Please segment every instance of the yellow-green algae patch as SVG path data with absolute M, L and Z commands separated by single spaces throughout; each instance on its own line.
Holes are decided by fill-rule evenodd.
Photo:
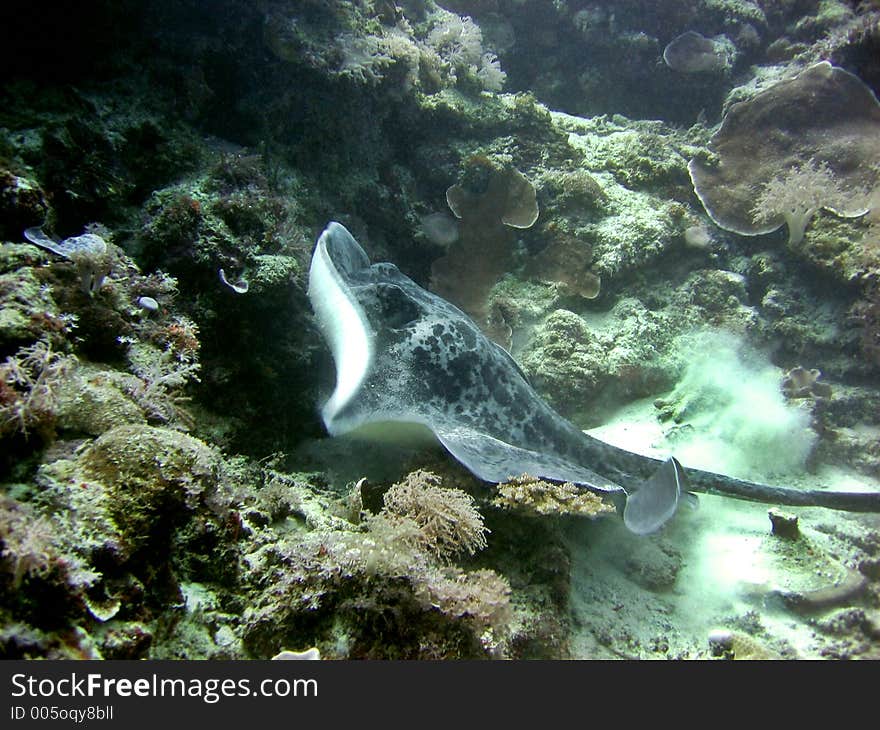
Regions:
M 221 461 L 220 455 L 200 440 L 171 429 L 138 425 L 123 425 L 110 430 L 97 439 L 81 459 L 82 475 L 100 482 L 109 490 L 111 515 L 132 549 L 136 550 L 148 543 L 151 534 L 163 523 L 173 524 L 181 514 L 193 509 L 199 495 L 216 487 Z

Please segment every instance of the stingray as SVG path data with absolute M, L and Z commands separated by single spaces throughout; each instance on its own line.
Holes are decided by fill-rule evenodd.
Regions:
M 391 263 L 371 263 L 366 253 L 344 226 L 332 221 L 318 238 L 309 273 L 309 296 L 320 331 L 331 351 L 336 367 L 336 386 L 320 412 L 328 433 L 333 436 L 403 425 L 428 429 L 451 455 L 479 479 L 499 484 L 521 474 L 573 483 L 610 499 L 618 508 L 627 527 L 637 535 L 655 532 L 674 515 L 681 501 L 691 501 L 694 491 L 778 504 L 825 507 L 854 511 L 880 511 L 880 493 L 812 490 L 770 486 L 700 470 L 685 470 L 673 456 L 663 461 L 624 450 L 587 435 L 556 412 L 540 397 L 509 353 L 483 335 L 475 323 L 456 306 L 416 284 Z

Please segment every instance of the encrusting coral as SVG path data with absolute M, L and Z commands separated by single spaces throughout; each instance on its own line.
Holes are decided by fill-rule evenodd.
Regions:
M 588 517 L 595 517 L 615 511 L 615 507 L 598 496 L 571 483 L 557 484 L 525 474 L 498 485 L 498 495 L 491 501 L 494 506 L 506 509 L 543 516 L 550 515 L 576 515 Z

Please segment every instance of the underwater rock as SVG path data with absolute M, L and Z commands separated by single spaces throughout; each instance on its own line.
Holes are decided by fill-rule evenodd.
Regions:
M 29 243 L 3 242 L 0 246 L 0 274 L 7 274 L 22 268 L 33 267 L 38 264 L 44 264 L 51 259 L 44 250 Z
M 59 429 L 75 433 L 98 436 L 115 427 L 130 424 L 146 425 L 146 418 L 141 408 L 119 389 L 117 382 L 122 374 L 115 371 L 104 371 L 94 365 L 80 363 L 58 390 L 57 420 Z M 135 376 L 127 376 L 133 380 Z
M 96 638 L 98 642 L 102 658 L 106 660 L 138 660 L 147 658 L 153 639 L 153 633 L 145 624 L 135 621 L 115 621 L 111 626 L 103 627 L 96 632 Z
M 824 633 L 835 636 L 848 637 L 853 637 L 861 633 L 867 622 L 867 617 L 864 609 L 851 607 L 836 610 L 827 615 L 815 620 L 815 627 Z
M 682 555 L 668 540 L 660 539 L 633 540 L 626 551 L 611 558 L 615 566 L 630 580 L 641 587 L 651 591 L 662 592 L 672 588 L 683 565 Z
M 573 312 L 565 309 L 556 309 L 538 328 L 526 351 L 521 354 L 521 363 L 533 384 L 551 404 L 565 414 L 570 415 L 594 400 L 604 369 L 602 364 L 607 353 L 607 344 L 593 333 L 584 320 Z
M 739 631 L 733 631 L 732 636 L 730 651 L 723 656 L 735 660 L 753 660 L 758 661 L 777 660 L 781 658 L 780 654 L 769 647 L 762 642 L 747 634 Z
M 734 635 L 732 631 L 725 629 L 715 629 L 709 633 L 707 639 L 712 656 L 721 657 L 732 657 L 734 644 Z
M 103 434 L 89 448 L 80 460 L 82 473 L 104 485 L 108 491 L 111 514 L 131 550 L 136 551 L 149 545 L 162 530 L 177 522 L 195 507 L 202 495 L 216 488 L 221 458 L 214 450 L 201 441 L 178 431 L 142 425 L 120 425 Z
M 23 266 L 7 273 L 0 273 L 0 346 L 7 350 L 21 344 L 34 341 L 46 335 L 46 330 L 65 330 L 65 321 L 59 308 L 48 287 L 44 286 L 33 266 Z
M 871 581 L 880 581 L 880 558 L 867 558 L 860 561 L 858 565 L 858 571 Z
M 861 628 L 868 637 L 873 640 L 876 641 L 880 640 L 880 610 L 875 609 L 866 613 L 865 620 Z
M 669 347 L 671 329 L 663 313 L 649 311 L 637 300 L 623 299 L 597 325 L 566 309 L 558 309 L 552 312 L 536 330 L 520 357 L 521 364 L 536 389 L 561 413 L 583 425 L 596 425 L 606 410 L 613 410 L 623 402 L 653 394 L 670 386 L 673 380 L 673 373 L 663 354 Z
M 798 516 L 784 513 L 775 509 L 770 509 L 768 514 L 771 524 L 771 530 L 772 534 L 786 539 L 795 540 L 800 537 L 800 531 L 798 525 Z
M 0 168 L 0 238 L 17 238 L 23 229 L 42 224 L 46 219 L 50 209 L 46 194 L 35 181 Z
M 791 241 L 795 243 L 816 207 L 825 207 L 842 216 L 864 215 L 867 191 L 876 187 L 880 173 L 873 162 L 880 157 L 880 104 L 870 89 L 858 77 L 827 62 L 819 62 L 792 79 L 778 82 L 747 101 L 732 104 L 709 146 L 713 157 L 708 161 L 695 157 L 688 166 L 694 189 L 711 219 L 720 227 L 746 236 L 773 232 L 789 221 Z M 794 219 L 785 220 L 783 200 L 800 201 Z M 755 188 L 769 190 L 770 196 L 756 215 Z M 830 188 L 820 171 L 825 169 L 835 184 Z
M 726 44 L 705 37 L 694 31 L 688 31 L 674 38 L 665 48 L 663 52 L 663 59 L 667 66 L 676 71 L 687 73 L 700 73 L 717 72 L 729 67 L 731 62 L 727 55 L 725 45 L 729 46 L 730 42 L 722 36 Z
M 547 209 L 556 212 L 568 212 L 581 214 L 587 212 L 599 214 L 607 211 L 609 198 L 601 183 L 585 169 L 579 168 L 569 171 L 552 168 L 544 172 L 540 179 L 540 185 L 546 200 Z

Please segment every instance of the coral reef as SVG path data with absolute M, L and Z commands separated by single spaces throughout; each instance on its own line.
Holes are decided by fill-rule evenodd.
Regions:
M 349 658 L 767 658 L 880 656 L 880 536 L 875 518 L 796 508 L 776 519 L 797 521 L 797 540 L 772 535 L 765 510 L 705 500 L 699 512 L 681 514 L 665 533 L 636 541 L 595 495 L 523 475 L 497 487 L 476 482 L 437 450 L 327 443 L 315 406 L 333 386 L 333 368 L 308 308 L 306 272 L 315 236 L 331 218 L 349 227 L 374 260 L 389 261 L 466 309 L 512 355 L 544 398 L 582 428 L 626 424 L 621 445 L 683 452 L 711 468 L 800 484 L 875 486 L 880 473 L 880 254 L 877 189 L 880 9 L 842 0 L 675 2 L 538 0 L 355 2 L 139 1 L 84 4 L 73 14 L 19 4 L 0 10 L 5 61 L 0 103 L 0 657 L 140 659 Z

